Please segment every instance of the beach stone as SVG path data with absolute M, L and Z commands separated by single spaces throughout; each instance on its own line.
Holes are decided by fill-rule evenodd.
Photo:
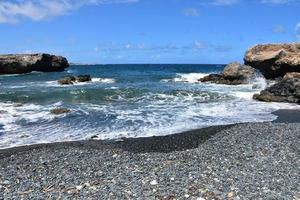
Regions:
M 248 49 L 244 56 L 244 60 L 245 64 L 257 69 L 268 79 L 273 79 L 279 77 L 283 77 L 286 73 L 291 72 L 300 72 L 300 43 L 290 43 L 286 44 L 272 44 L 256 45 Z
M 209 82 L 219 84 L 234 85 L 245 84 L 250 83 L 251 79 L 255 77 L 255 69 L 249 66 L 240 64 L 241 63 L 235 62 L 231 62 L 233 63 L 230 63 L 226 66 L 221 74 L 211 74 L 200 79 L 198 80 L 201 82 Z
M 92 80 L 90 75 L 79 75 L 76 77 L 76 81 L 79 82 L 88 82 Z
M 97 135 L 93 135 L 93 137 L 92 135 L 90 139 L 93 139 L 91 140 L 96 139 L 99 137 Z
M 149 184 L 154 186 L 158 184 L 159 183 L 155 180 L 154 180 L 150 182 L 151 183 Z
M 230 192 L 227 194 L 227 198 L 233 198 L 234 196 L 234 192 Z
M 50 113 L 55 115 L 59 115 L 67 113 L 71 112 L 70 111 L 70 110 L 66 108 L 54 108 L 56 109 L 52 109 L 50 112 Z
M 16 54 L 0 55 L 0 74 L 19 74 L 28 73 L 34 71 L 47 72 L 62 71 L 69 66 L 67 59 L 61 56 L 57 56 L 43 53 L 44 54 Z
M 298 157 L 300 127 L 299 123 L 271 123 L 249 123 L 226 126 L 197 130 L 193 133 L 184 134 L 178 138 L 176 135 L 159 137 L 154 141 L 148 143 L 151 138 L 137 139 L 127 139 L 123 142 L 117 143 L 109 141 L 90 141 L 84 144 L 80 142 L 57 143 L 25 147 L 9 150 L 0 150 L 0 186 L 0 199 L 46 199 L 50 197 L 56 199 L 186 199 L 185 195 L 188 194 L 190 200 L 217 199 L 227 199 L 227 193 L 234 192 L 232 199 L 295 199 L 299 192 L 298 185 L 299 170 Z M 181 146 L 187 144 L 189 151 L 184 150 L 173 141 L 180 141 Z M 246 153 L 255 156 L 248 161 L 242 156 Z M 159 185 L 153 186 L 149 183 L 155 179 Z M 210 134 L 210 138 L 203 138 L 203 134 Z M 268 150 L 269 154 L 262 154 L 262 150 Z M 170 181 L 170 177 L 176 177 L 175 181 Z M 191 144 L 199 139 L 196 146 Z M 119 154 L 115 159 L 111 156 L 115 154 Z M 6 185 L 2 184 L 4 180 L 8 181 Z M 159 145 L 161 150 L 155 149 Z M 196 133 L 196 137 L 191 136 Z M 188 179 L 193 176 L 193 180 Z
M 64 77 L 58 80 L 58 83 L 62 85 L 72 85 L 76 80 L 77 79 L 73 76 L 66 76 L 68 77 Z
M 254 94 L 253 98 L 260 101 L 271 102 L 281 102 L 296 103 L 300 103 L 300 73 L 294 73 L 288 73 L 284 76 L 282 80 L 280 81 L 260 92 L 260 94 Z

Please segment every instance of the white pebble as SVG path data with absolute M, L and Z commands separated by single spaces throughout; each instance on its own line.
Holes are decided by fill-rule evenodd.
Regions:
M 159 183 L 155 180 L 154 180 L 150 182 L 150 185 L 157 185 Z
M 77 186 L 76 187 L 77 190 L 80 190 L 84 187 L 81 185 Z

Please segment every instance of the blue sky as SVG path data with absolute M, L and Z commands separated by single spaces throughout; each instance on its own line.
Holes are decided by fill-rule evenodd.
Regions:
M 248 47 L 258 43 L 296 42 L 300 40 L 300 0 L 0 0 L 0 53 L 23 53 L 46 52 L 66 56 L 71 62 L 80 63 L 99 63 L 103 64 L 112 63 L 226 63 L 232 61 L 242 61 L 243 55 Z

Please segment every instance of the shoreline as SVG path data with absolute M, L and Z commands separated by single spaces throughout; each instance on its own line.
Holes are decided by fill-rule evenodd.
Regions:
M 165 153 L 175 151 L 183 151 L 189 149 L 197 148 L 199 144 L 203 143 L 208 139 L 222 130 L 226 129 L 242 124 L 258 124 L 254 122 L 249 123 L 241 123 L 225 125 L 219 125 L 201 128 L 169 135 L 159 136 L 146 137 L 130 138 L 124 138 L 116 140 L 96 140 L 92 139 L 88 140 L 71 141 L 67 141 L 50 143 L 44 143 L 20 146 L 2 149 L 0 149 L 0 159 L 4 157 L 10 156 L 14 154 L 26 151 L 31 151 L 37 149 L 45 148 L 64 147 L 68 146 L 72 147 L 101 149 L 105 148 L 114 149 L 121 149 L 125 151 L 133 152 L 137 153 L 156 152 L 161 152 Z M 294 109 L 281 109 L 272 113 L 277 116 L 276 120 L 269 122 L 270 123 L 300 123 L 300 110 Z M 261 123 L 266 123 L 264 122 L 258 122 Z
M 267 122 L 265 123 L 251 123 L 212 127 L 170 136 L 161 137 L 129 139 L 122 142 L 92 141 L 44 144 L 7 150 L 0 157 L 0 199 L 139 199 L 248 199 L 298 199 L 300 195 L 298 178 L 300 176 L 299 169 L 300 123 L 279 123 Z
M 30 151 L 45 148 L 57 148 L 70 147 L 83 148 L 106 149 L 122 149 L 123 151 L 127 151 L 136 153 L 140 153 L 157 152 L 166 153 L 174 151 L 183 151 L 188 149 L 197 148 L 198 145 L 204 142 L 220 131 L 232 127 L 238 124 L 233 125 L 224 125 L 208 127 L 174 134 L 170 135 L 160 136 L 145 137 L 135 138 L 125 138 L 117 140 L 97 140 L 89 139 L 91 140 L 71 141 L 59 142 L 28 145 L 9 148 L 4 149 L 0 149 L 0 159 L 9 156 L 26 151 Z

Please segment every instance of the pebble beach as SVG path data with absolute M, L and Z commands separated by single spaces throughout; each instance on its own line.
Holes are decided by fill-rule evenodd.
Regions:
M 87 141 L 44 144 L 0 150 L 0 199 L 7 199 L 195 199 L 199 200 L 210 199 L 300 199 L 299 169 L 300 123 L 285 123 L 281 120 L 276 122 L 239 124 L 226 126 L 216 126 L 174 135 L 160 137 L 127 139 L 115 141 L 99 141 L 93 140 Z

